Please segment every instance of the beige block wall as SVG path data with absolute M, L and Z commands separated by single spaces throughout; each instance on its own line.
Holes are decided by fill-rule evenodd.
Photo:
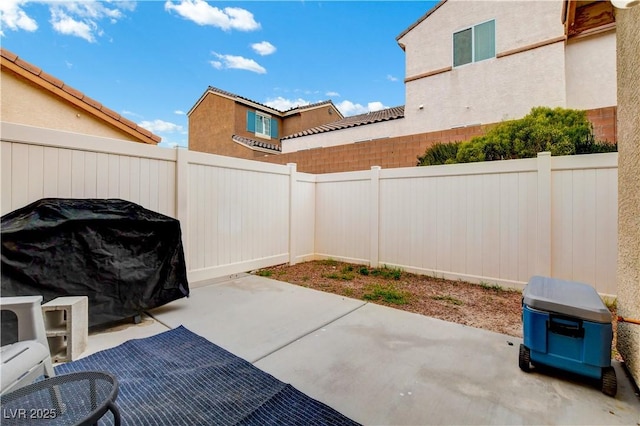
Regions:
M 299 151 L 287 152 L 277 155 L 257 155 L 254 159 L 279 164 L 296 163 L 298 171 L 310 173 L 328 173 L 348 171 L 365 170 L 375 165 L 384 168 L 411 167 L 416 166 L 418 156 L 424 155 L 426 149 L 435 143 L 444 142 L 466 141 L 473 137 L 482 135 L 497 123 L 484 126 L 471 126 L 432 132 L 403 136 L 374 139 L 370 141 L 358 143 L 343 143 L 331 146 L 332 139 L 340 139 L 335 134 L 343 131 L 322 133 L 315 136 L 323 136 L 326 146 L 322 148 L 305 149 Z M 597 140 L 606 140 L 610 142 L 616 142 L 616 107 L 608 107 L 587 111 L 587 118 L 594 124 L 594 132 Z M 300 142 L 297 138 L 289 141 L 293 144 Z M 344 129 L 348 131 L 358 128 Z
M 619 151 L 618 194 L 619 205 L 618 214 L 618 315 L 640 320 L 640 181 L 638 174 L 640 163 L 640 82 L 640 5 L 630 9 L 616 10 L 617 32 L 617 47 L 618 147 Z M 621 323 L 618 327 L 618 349 L 636 382 L 640 385 L 640 325 Z

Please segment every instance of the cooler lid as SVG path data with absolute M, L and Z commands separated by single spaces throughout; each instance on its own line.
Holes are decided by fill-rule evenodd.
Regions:
M 586 284 L 572 281 L 567 281 L 541 276 L 533 276 L 526 286 L 523 292 L 523 303 L 529 307 L 539 310 L 552 312 L 598 323 L 610 323 L 612 319 L 610 312 L 594 288 Z

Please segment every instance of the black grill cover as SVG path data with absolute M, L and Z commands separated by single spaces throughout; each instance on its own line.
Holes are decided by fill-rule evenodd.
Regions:
M 135 316 L 145 311 L 189 295 L 180 224 L 178 220 L 146 209 L 134 203 L 117 199 L 48 199 L 40 200 L 1 217 L 1 288 L 3 296 L 42 295 L 45 302 L 61 296 L 89 296 L 89 326 L 107 323 Z

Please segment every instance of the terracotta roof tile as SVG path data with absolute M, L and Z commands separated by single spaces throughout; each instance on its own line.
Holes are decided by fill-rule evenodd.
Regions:
M 103 105 L 101 109 L 100 108 L 101 112 L 102 112 L 114 119 L 119 121 L 121 117 L 118 113 L 108 108 Z
M 84 96 L 82 100 L 86 103 L 90 105 L 99 110 L 101 110 L 102 106 L 103 105 L 99 102 L 87 96 Z
M 81 100 L 84 98 L 84 94 L 80 91 L 72 87 L 65 84 L 64 84 L 62 88 L 62 90 L 71 95 Z
M 5 49 L 0 49 L 0 56 L 5 58 L 12 62 L 15 62 L 18 57 L 18 56 L 9 51 Z
M 18 57 L 16 57 L 15 61 L 13 61 L 15 64 L 28 71 L 36 75 L 40 75 L 41 71 L 42 71 L 40 68 L 33 65 L 23 60 Z
M 299 110 L 304 110 L 324 105 L 333 105 L 333 102 L 330 100 L 320 101 L 315 103 L 303 105 L 296 106 L 284 111 L 275 108 L 259 102 L 250 99 L 224 90 L 212 86 L 208 86 L 208 91 L 218 93 L 228 97 L 235 98 L 256 104 L 268 109 L 275 111 L 281 114 L 290 114 Z M 335 110 L 340 113 L 338 109 L 334 105 Z
M 148 137 L 152 137 L 153 135 L 151 132 L 146 129 L 139 126 L 137 126 L 136 130 L 141 133 L 147 136 Z
M 237 135 L 233 135 L 232 138 L 233 141 L 240 143 L 249 147 L 257 147 L 268 150 L 274 151 L 274 153 L 279 153 L 281 150 L 280 146 L 262 141 L 252 139 Z
M 15 54 L 3 48 L 0 48 L 0 57 L 12 63 L 42 80 L 41 87 L 54 91 L 51 86 L 62 90 L 75 98 L 86 107 L 87 111 L 96 113 L 101 112 L 125 126 L 129 129 L 129 133 L 139 138 L 143 142 L 149 143 L 149 139 L 155 143 L 161 142 L 161 138 L 148 130 L 138 126 L 136 123 L 123 117 L 119 114 L 103 105 L 99 102 L 87 96 L 82 92 L 66 84 L 61 80 L 43 71 L 34 65 L 20 58 Z
M 344 118 L 344 119 L 307 129 L 297 133 L 283 137 L 282 140 L 290 139 L 305 136 L 343 129 L 375 123 L 397 119 L 404 118 L 404 106 L 395 107 Z
M 61 88 L 64 86 L 64 82 L 61 80 L 45 72 L 41 72 L 39 76 L 39 77 L 55 86 L 59 88 Z
M 138 125 L 134 122 L 124 117 L 120 116 L 120 117 L 119 121 L 133 129 L 138 130 Z

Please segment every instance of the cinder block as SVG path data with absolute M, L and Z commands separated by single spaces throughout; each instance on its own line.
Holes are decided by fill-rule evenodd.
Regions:
M 88 296 L 68 296 L 54 299 L 42 305 L 43 315 L 45 323 L 46 334 L 49 342 L 50 350 L 53 362 L 68 362 L 76 359 L 85 351 L 88 339 Z

